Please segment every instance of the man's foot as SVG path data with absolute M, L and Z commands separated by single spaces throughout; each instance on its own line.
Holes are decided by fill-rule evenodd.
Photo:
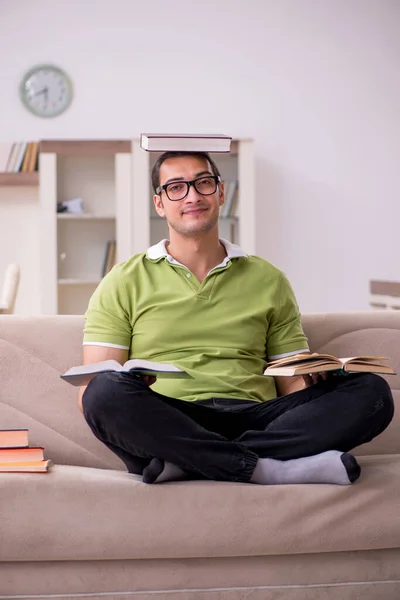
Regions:
M 181 468 L 169 462 L 165 462 L 161 459 L 157 458 L 153 458 L 147 467 L 143 471 L 143 477 L 142 479 L 144 483 L 160 483 L 168 481 L 176 481 L 186 479 L 188 476 Z
M 351 454 L 333 450 L 324 452 L 320 454 L 302 458 L 283 461 L 267 458 L 259 458 L 251 479 L 252 483 L 267 485 L 274 484 L 327 483 L 341 485 L 349 485 L 358 479 L 361 470 L 356 460 Z

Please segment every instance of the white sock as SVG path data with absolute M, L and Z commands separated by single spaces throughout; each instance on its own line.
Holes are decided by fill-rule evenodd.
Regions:
M 173 481 L 185 479 L 186 473 L 179 467 L 173 464 L 174 463 L 164 462 L 164 468 L 160 475 L 156 478 L 155 483 L 159 483 L 167 481 Z
M 161 459 L 153 458 L 148 466 L 143 470 L 143 483 L 160 483 L 168 481 L 176 481 L 185 479 L 189 476 L 181 468 L 172 463 L 164 461 Z
M 327 483 L 341 485 L 348 485 L 354 482 L 360 476 L 360 468 L 355 458 L 350 454 L 333 450 L 312 456 L 284 461 L 267 458 L 259 458 L 251 479 L 252 483 L 268 485 L 269 484 L 290 484 L 313 483 Z

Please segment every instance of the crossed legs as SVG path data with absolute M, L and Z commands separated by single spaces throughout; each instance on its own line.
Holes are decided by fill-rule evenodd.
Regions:
M 158 394 L 129 374 L 110 373 L 96 376 L 89 385 L 83 397 L 83 406 L 85 417 L 94 434 L 123 460 L 130 472 L 143 474 L 144 481 L 153 482 L 187 477 L 260 483 L 328 482 L 348 485 L 359 476 L 359 465 L 347 451 L 372 439 L 386 428 L 393 416 L 393 401 L 389 386 L 383 378 L 371 374 L 334 377 L 298 392 L 263 403 L 226 399 L 211 399 L 205 402 L 190 403 Z

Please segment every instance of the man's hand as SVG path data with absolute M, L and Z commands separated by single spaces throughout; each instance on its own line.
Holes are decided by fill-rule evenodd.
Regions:
M 319 372 L 321 373 L 316 373 L 299 376 L 290 377 L 280 376 L 274 378 L 276 386 L 278 392 L 278 396 L 284 396 L 301 390 L 309 387 L 320 381 L 325 380 L 332 374 L 337 375 L 337 372 Z
M 140 374 L 136 374 L 137 378 L 139 379 L 144 383 L 149 386 L 153 385 L 156 382 L 157 378 L 156 376 L 150 375 Z
M 326 380 L 330 374 L 333 375 L 337 375 L 337 373 L 333 372 L 318 372 L 320 373 L 315 373 L 304 375 L 302 376 L 304 380 L 305 384 L 305 387 L 309 387 L 323 380 Z

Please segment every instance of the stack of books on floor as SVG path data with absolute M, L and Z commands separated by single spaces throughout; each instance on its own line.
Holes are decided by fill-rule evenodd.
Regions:
M 0 472 L 47 472 L 52 464 L 52 461 L 44 458 L 44 447 L 30 447 L 28 444 L 28 429 L 10 429 L 8 430 L 0 430 Z

